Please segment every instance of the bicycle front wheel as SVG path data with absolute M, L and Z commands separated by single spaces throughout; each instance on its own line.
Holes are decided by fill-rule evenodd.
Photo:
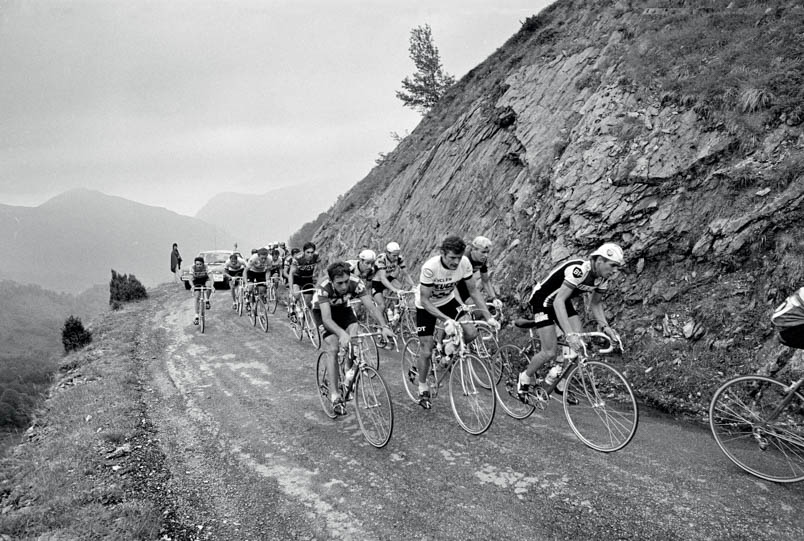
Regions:
M 393 429 L 393 407 L 389 391 L 385 383 L 376 369 L 370 366 L 364 366 L 360 371 L 353 390 L 354 402 L 358 423 L 365 438 L 373 447 L 382 448 L 387 444 L 391 437 Z
M 334 381 L 328 372 L 328 362 L 331 354 L 327 352 L 322 352 L 319 356 L 316 365 L 316 377 L 317 391 L 324 413 L 329 417 L 334 419 L 336 416 L 330 396 L 334 390 Z
M 567 385 L 563 392 L 564 412 L 571 429 L 584 444 L 595 450 L 603 452 L 613 452 L 621 449 L 629 443 L 636 432 L 638 421 L 638 410 L 634 396 L 629 384 L 619 371 L 605 363 L 594 361 L 587 361 L 581 365 L 574 366 L 567 376 Z
M 248 315 L 252 325 L 256 327 L 257 323 L 256 303 L 256 299 L 252 296 L 249 300 Z
M 268 289 L 266 306 L 267 310 L 270 314 L 274 314 L 276 312 L 277 304 L 277 287 L 274 282 Z
M 797 392 L 789 396 L 783 383 L 764 376 L 742 376 L 726 382 L 714 394 L 710 407 L 710 426 L 716 442 L 725 455 L 738 466 L 750 474 L 765 480 L 782 483 L 804 481 L 804 396 Z
M 238 316 L 242 318 L 244 306 L 244 298 L 242 288 L 243 287 L 238 285 L 236 294 L 237 310 Z
M 453 412 L 460 426 L 467 432 L 473 435 L 478 435 L 488 430 L 493 420 L 496 407 L 495 393 L 491 375 L 483 361 L 473 354 L 467 354 L 452 366 L 449 378 L 449 393 Z
M 256 302 L 255 313 L 256 311 L 256 317 L 260 327 L 264 332 L 268 332 L 268 324 L 267 311 L 265 301 L 262 297 L 259 297 Z
M 205 333 L 205 310 L 204 301 L 201 302 L 200 311 L 200 329 L 202 334 Z
M 501 374 L 501 360 L 498 354 L 499 350 L 499 346 L 496 338 L 493 332 L 489 326 L 478 321 L 476 325 L 477 333 L 477 338 L 469 343 L 470 350 L 486 363 L 495 385 L 500 382 Z
M 499 352 L 501 374 L 496 386 L 497 398 L 500 405 L 507 415 L 515 419 L 524 419 L 528 417 L 535 411 L 535 407 L 519 399 L 517 390 L 519 374 L 527 368 L 528 359 L 521 349 L 512 344 L 507 344 L 500 347 Z
M 306 307 L 303 310 L 304 323 L 303 321 L 303 333 L 307 336 L 314 348 L 319 349 L 321 344 L 321 336 L 317 325 L 315 322 L 310 309 Z

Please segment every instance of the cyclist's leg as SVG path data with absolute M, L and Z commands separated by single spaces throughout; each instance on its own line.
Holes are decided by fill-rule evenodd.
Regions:
M 436 321 L 436 317 L 423 309 L 417 307 L 416 319 L 419 342 L 419 353 L 417 363 L 418 378 L 417 383 L 418 388 L 419 404 L 426 409 L 431 408 L 430 399 L 430 391 L 427 379 L 430 372 L 430 368 L 431 356 L 434 345 L 433 333 L 435 329 Z
M 554 360 L 558 356 L 557 337 L 557 327 L 552 321 L 548 320 L 541 327 L 537 325 L 536 329 L 541 345 L 541 349 L 533 355 L 527 367 L 519 376 L 517 390 L 520 395 L 528 392 L 533 384 L 535 374 L 546 362 Z

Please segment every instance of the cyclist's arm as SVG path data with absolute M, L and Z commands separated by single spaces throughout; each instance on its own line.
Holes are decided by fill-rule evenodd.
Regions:
M 464 279 L 464 282 L 471 298 L 474 302 L 477 309 L 483 316 L 486 321 L 493 319 L 486 305 L 485 299 L 477 287 L 474 276 L 471 276 Z
M 616 341 L 619 337 L 615 330 L 608 324 L 605 314 L 604 307 L 602 302 L 603 296 L 600 292 L 594 291 L 592 294 L 589 308 L 600 329 L 611 338 Z
M 481 272 L 480 275 L 481 282 L 485 291 L 490 299 L 498 298 L 491 278 L 491 275 L 487 272 Z
M 361 296 L 360 298 L 364 307 L 371 315 L 378 324 L 385 329 L 390 329 L 386 323 L 384 318 L 381 313 L 377 305 L 373 301 L 370 295 L 366 294 Z
M 327 330 L 338 336 L 339 342 L 344 343 L 344 339 L 348 343 L 350 337 L 346 330 L 342 328 L 333 320 L 330 304 L 327 302 L 319 303 L 319 307 L 321 314 L 322 322 Z
M 380 269 L 375 276 L 375 278 L 379 278 L 379 281 L 388 289 L 394 292 L 398 292 L 398 288 L 392 284 L 391 280 L 388 279 L 385 269 Z
M 435 316 L 442 321 L 447 321 L 449 318 L 434 305 L 431 300 L 431 296 L 434 288 L 431 286 L 426 286 L 420 283 L 420 300 L 423 308 L 429 313 Z

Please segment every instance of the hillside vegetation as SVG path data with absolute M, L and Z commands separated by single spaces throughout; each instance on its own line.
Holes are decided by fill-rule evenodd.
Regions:
M 804 6 L 791 1 L 603 1 L 561 0 L 524 22 L 520 31 L 455 85 L 386 159 L 306 229 L 328 259 L 351 256 L 362 246 L 379 247 L 395 239 L 415 266 L 449 233 L 494 238 L 493 272 L 512 309 L 517 307 L 525 289 L 557 263 L 571 256 L 584 256 L 605 240 L 624 246 L 628 261 L 607 301 L 611 321 L 625 335 L 628 348 L 619 362 L 643 400 L 672 411 L 702 413 L 714 388 L 725 378 L 740 373 L 801 368 L 801 359 L 778 345 L 767 318 L 772 308 L 804 281 L 804 140 L 802 108 L 804 101 Z

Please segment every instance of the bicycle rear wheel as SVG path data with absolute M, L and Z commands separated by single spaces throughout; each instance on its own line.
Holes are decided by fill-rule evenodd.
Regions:
M 535 410 L 534 406 L 519 399 L 517 390 L 518 378 L 521 371 L 525 370 L 528 364 L 528 359 L 521 349 L 511 343 L 500 347 L 498 354 L 500 361 L 501 374 L 496 386 L 498 402 L 507 415 L 515 419 L 524 419 L 530 416 Z
M 408 395 L 414 402 L 418 403 L 418 370 L 417 366 L 420 344 L 418 338 L 410 338 L 405 343 L 401 358 L 401 364 L 403 384 Z
M 377 370 L 379 369 L 379 351 L 373 336 L 367 336 L 362 338 L 361 345 L 361 351 L 366 364 Z M 359 333 L 368 333 L 372 332 L 365 324 L 359 324 Z
M 268 322 L 266 305 L 265 300 L 262 296 L 259 296 L 256 302 L 256 309 L 255 309 L 257 320 L 261 329 L 267 333 L 268 331 Z
M 765 480 L 782 483 L 804 481 L 804 396 L 797 392 L 790 396 L 790 400 L 777 415 L 771 417 L 788 396 L 785 384 L 770 378 L 761 376 L 742 376 L 726 382 L 715 392 L 710 405 L 710 426 L 716 442 L 725 455 L 738 466 L 750 474 Z
M 385 383 L 376 369 L 370 366 L 365 366 L 359 371 L 353 392 L 354 402 L 358 422 L 361 430 L 366 440 L 375 447 L 380 448 L 384 447 L 390 439 L 393 429 L 393 407 L 389 391 Z
M 411 339 L 417 339 L 418 337 L 417 329 L 414 316 L 409 309 L 403 309 L 400 314 L 400 332 L 401 332 L 403 341 L 406 342 Z
M 636 402 L 629 384 L 619 371 L 608 364 L 596 361 L 587 361 L 580 365 L 575 365 L 567 375 L 567 385 L 563 392 L 564 412 L 571 429 L 584 444 L 595 450 L 603 452 L 613 452 L 621 449 L 629 443 L 635 434 L 638 423 L 638 411 Z M 578 404 L 572 405 L 570 395 L 578 400 Z
M 332 418 L 336 417 L 331 399 L 333 381 L 329 374 L 327 369 L 330 353 L 326 352 L 321 352 L 316 363 L 316 376 L 317 392 L 323 409 L 326 415 Z
M 492 377 L 484 362 L 474 354 L 468 353 L 452 366 L 449 378 L 449 393 L 453 412 L 460 426 L 467 432 L 473 435 L 478 435 L 488 430 L 492 423 L 496 407 L 496 400 Z

